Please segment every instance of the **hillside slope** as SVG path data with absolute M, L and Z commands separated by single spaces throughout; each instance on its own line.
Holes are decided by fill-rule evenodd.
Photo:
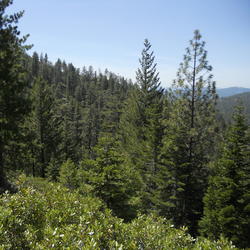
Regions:
M 235 105 L 241 104 L 244 106 L 246 115 L 249 123 L 250 123 L 250 91 L 248 92 L 239 94 L 228 97 L 223 98 L 219 99 L 218 103 L 218 107 L 219 111 L 223 116 L 226 121 L 227 122 L 228 122 L 232 119 L 231 118 L 233 111 Z

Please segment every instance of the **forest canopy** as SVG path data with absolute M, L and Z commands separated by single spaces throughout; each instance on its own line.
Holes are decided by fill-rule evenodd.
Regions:
M 234 245 L 241 248 L 250 247 L 248 234 L 250 221 L 250 135 L 249 126 L 242 106 L 236 104 L 230 124 L 218 112 L 216 88 L 211 66 L 207 59 L 206 45 L 200 32 L 196 29 L 186 49 L 172 86 L 168 89 L 162 88 L 152 44 L 145 38 L 134 83 L 109 71 L 98 72 L 91 66 L 80 69 L 60 59 L 54 63 L 50 62 L 47 54 L 28 54 L 27 36 L 21 37 L 17 25 L 24 12 L 6 15 L 6 8 L 12 4 L 12 0 L 0 0 L 0 213 L 0 249 L 42 249 L 68 247 L 79 249 L 233 249 Z

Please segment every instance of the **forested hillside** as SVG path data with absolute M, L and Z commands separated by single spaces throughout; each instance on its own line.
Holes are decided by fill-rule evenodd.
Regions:
M 216 84 L 213 80 L 212 67 L 208 62 L 205 44 L 199 31 L 195 30 L 193 37 L 190 41 L 171 88 L 167 91 L 162 88 L 151 43 L 145 38 L 134 83 L 107 70 L 98 73 L 93 67 L 78 69 L 72 64 L 59 59 L 54 63 L 50 62 L 48 55 L 28 54 L 27 37 L 20 37 L 17 24 L 23 13 L 6 15 L 5 10 L 13 1 L 3 0 L 0 4 L 0 189 L 0 249 L 60 249 L 64 248 L 75 249 L 229 249 L 250 247 L 248 232 L 250 220 L 250 133 L 243 107 L 235 107 L 231 123 L 223 126 L 217 115 L 217 103 Z
M 218 108 L 226 122 L 230 122 L 232 117 L 234 107 L 237 105 L 242 105 L 244 108 L 247 119 L 249 124 L 250 124 L 250 92 L 245 92 L 247 93 L 243 93 L 219 99 L 218 104 Z

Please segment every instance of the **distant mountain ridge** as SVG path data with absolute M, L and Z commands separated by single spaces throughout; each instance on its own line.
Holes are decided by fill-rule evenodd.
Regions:
M 227 88 L 219 88 L 217 89 L 217 93 L 219 96 L 220 97 L 227 97 L 232 96 L 238 94 L 244 93 L 246 92 L 250 92 L 250 88 L 238 87 L 231 87 Z

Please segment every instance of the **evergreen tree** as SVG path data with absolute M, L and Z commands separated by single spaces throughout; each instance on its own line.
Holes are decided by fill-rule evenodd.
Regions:
M 24 12 L 19 12 L 12 15 L 6 15 L 5 11 L 8 6 L 12 4 L 12 0 L 4 0 L 0 2 L 0 189 L 10 188 L 10 186 L 6 180 L 5 173 L 5 168 L 6 146 L 17 134 L 20 123 L 28 109 L 28 105 L 26 93 L 27 82 L 26 79 L 23 61 L 25 52 L 29 47 L 24 45 L 28 36 L 19 37 L 20 33 L 17 26 L 18 21 L 22 16 Z
M 38 77 L 39 75 L 39 57 L 37 53 L 35 52 L 34 51 L 32 58 L 32 76 L 34 77 Z
M 69 159 L 61 165 L 59 173 L 59 182 L 66 186 L 67 187 L 73 189 L 77 188 L 79 185 L 77 177 L 77 167 L 74 163 L 74 162 Z
M 63 155 L 63 160 L 71 159 L 73 162 L 78 163 L 82 157 L 83 151 L 82 147 L 83 137 L 83 122 L 82 115 L 80 111 L 80 107 L 78 102 L 72 98 L 68 98 L 70 99 L 65 98 L 60 104 L 59 109 L 59 118 L 61 121 L 60 126 L 61 124 L 62 144 L 61 144 Z
M 35 141 L 33 150 L 32 150 L 35 155 L 36 159 L 35 165 L 35 173 L 45 178 L 46 169 L 51 159 L 52 153 L 54 156 L 58 155 L 59 146 L 60 138 L 60 131 L 59 122 L 55 115 L 55 104 L 53 100 L 53 96 L 51 90 L 51 88 L 46 81 L 40 78 L 37 78 L 34 83 L 32 90 L 32 103 L 33 109 L 31 115 L 29 119 L 30 126 L 30 130 L 33 131 L 34 136 L 33 140 Z
M 101 198 L 116 215 L 127 220 L 133 218 L 135 215 L 135 203 L 134 197 L 136 197 L 136 192 L 138 188 L 138 174 L 125 163 L 123 154 L 119 150 L 119 141 L 110 134 L 106 133 L 99 138 L 99 143 L 93 148 L 95 159 L 87 159 L 82 161 L 79 171 L 79 177 L 82 183 L 85 184 L 90 185 L 93 189 L 94 194 Z
M 163 103 L 162 101 L 163 91 L 160 86 L 159 75 L 156 71 L 156 66 L 154 54 L 151 51 L 151 45 L 147 39 L 144 41 L 144 48 L 142 52 L 142 56 L 139 61 L 141 66 L 136 73 L 137 85 L 131 93 L 126 103 L 123 114 L 121 118 L 121 128 L 122 144 L 127 156 L 127 161 L 132 165 L 136 167 L 142 178 L 143 182 L 142 193 L 141 192 L 142 209 L 144 212 L 154 209 L 155 203 L 154 198 L 154 193 L 156 186 L 155 181 L 155 177 L 157 170 L 158 159 L 162 134 L 161 119 Z
M 215 164 L 214 174 L 210 179 L 208 189 L 204 198 L 204 215 L 200 223 L 200 230 L 203 235 L 216 240 L 221 235 L 227 237 L 240 247 L 249 247 L 250 245 L 249 235 L 250 215 L 250 141 L 249 126 L 247 126 L 246 117 L 244 116 L 242 107 L 237 106 L 233 118 L 233 123 L 229 128 L 225 141 L 222 145 L 222 154 Z
M 216 132 L 215 111 L 216 97 L 215 82 L 213 82 L 211 73 L 212 67 L 208 64 L 207 57 L 207 53 L 204 48 L 205 42 L 201 41 L 201 34 L 196 30 L 184 57 L 184 62 L 180 66 L 176 79 L 170 91 L 170 108 L 169 119 L 166 119 L 164 123 L 166 127 L 165 132 L 165 137 L 163 141 L 162 160 L 162 166 L 161 170 L 164 174 L 166 179 L 161 186 L 162 200 L 164 201 L 162 209 L 167 216 L 173 218 L 174 222 L 177 226 L 185 225 L 189 226 L 191 233 L 196 233 L 197 228 L 197 224 L 202 212 L 202 198 L 206 187 L 208 174 L 207 165 L 210 160 L 213 153 Z

